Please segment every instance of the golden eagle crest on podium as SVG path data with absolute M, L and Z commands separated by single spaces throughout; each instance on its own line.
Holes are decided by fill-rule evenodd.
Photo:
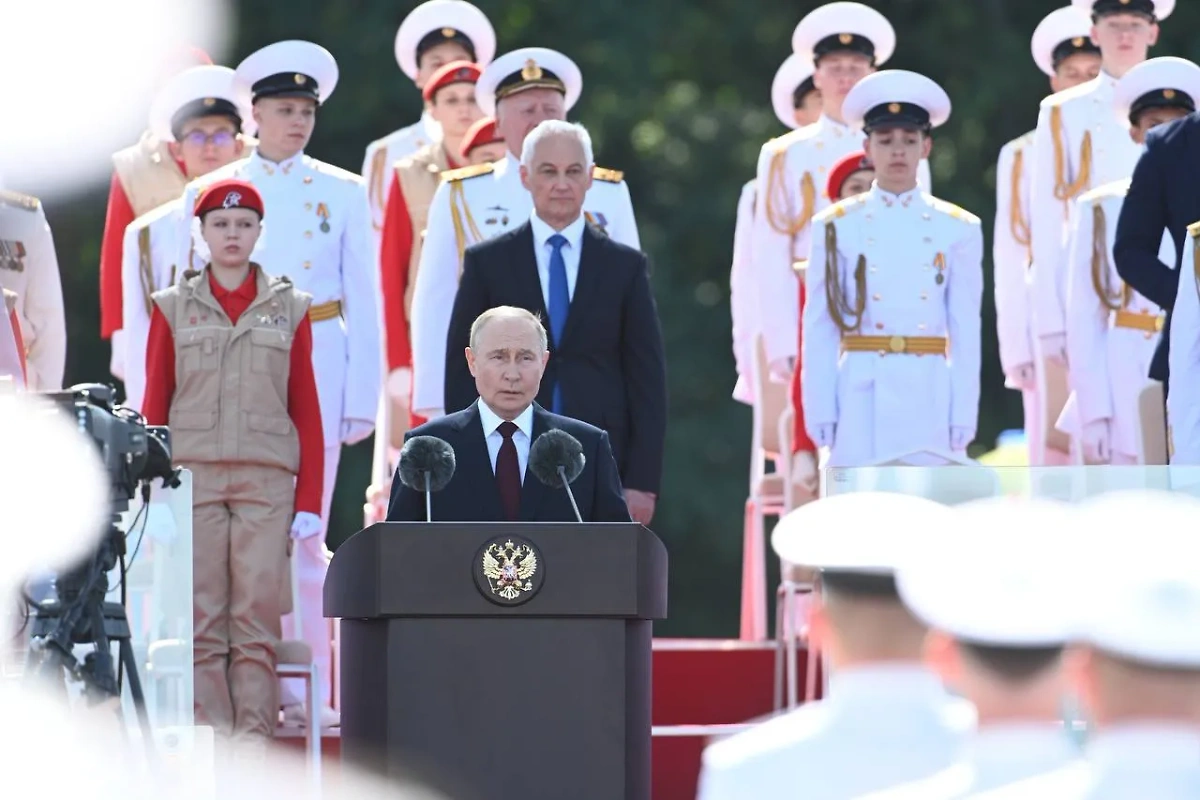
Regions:
M 516 544 L 509 538 L 502 543 L 496 542 L 484 548 L 482 558 L 482 570 L 492 594 L 509 602 L 519 599 L 522 594 L 533 590 L 535 577 L 539 567 L 537 554 L 529 544 Z

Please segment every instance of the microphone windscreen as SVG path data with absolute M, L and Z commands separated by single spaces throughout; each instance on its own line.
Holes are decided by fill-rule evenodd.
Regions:
M 398 471 L 400 479 L 405 486 L 415 491 L 425 492 L 425 474 L 429 475 L 430 491 L 439 491 L 447 485 L 454 474 L 456 465 L 454 449 L 445 441 L 434 436 L 417 436 L 409 439 L 402 447 L 399 458 Z
M 558 472 L 559 467 L 563 468 L 568 484 L 574 482 L 583 471 L 586 460 L 581 443 L 567 432 L 559 429 L 551 429 L 540 435 L 531 447 L 529 459 L 529 468 L 540 482 L 551 487 L 562 488 L 563 484 Z

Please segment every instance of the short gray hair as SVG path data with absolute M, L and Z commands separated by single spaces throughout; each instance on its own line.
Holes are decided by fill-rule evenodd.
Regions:
M 586 165 L 590 166 L 594 164 L 592 140 L 586 128 L 580 124 L 559 120 L 546 120 L 537 125 L 526 137 L 523 144 L 520 162 L 528 169 L 532 169 L 535 150 L 543 140 L 557 136 L 563 136 L 576 139 L 582 148 Z
M 476 318 L 471 327 L 469 338 L 469 345 L 473 351 L 476 350 L 478 337 L 483 329 L 490 321 L 498 319 L 519 319 L 527 321 L 535 328 L 538 333 L 543 352 L 548 351 L 548 337 L 546 329 L 538 315 L 526 309 L 512 306 L 498 306 L 484 312 Z

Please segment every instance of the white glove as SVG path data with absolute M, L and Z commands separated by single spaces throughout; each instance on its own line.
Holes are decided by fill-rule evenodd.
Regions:
M 771 361 L 769 365 L 769 377 L 772 382 L 786 384 L 790 383 L 795 363 L 795 357 L 787 357 Z
M 322 526 L 320 517 L 309 512 L 298 512 L 295 517 L 290 530 L 290 535 L 293 540 L 302 540 L 310 538 L 321 533 Z
M 820 447 L 833 447 L 836 436 L 836 423 L 817 425 L 815 431 L 809 431 L 816 434 L 813 438 L 816 444 Z
M 815 495 L 819 488 L 819 475 L 816 454 L 808 451 L 801 451 L 793 455 L 792 473 L 791 477 L 793 484 L 800 487 L 810 494 Z
M 341 434 L 341 440 L 343 444 L 349 445 L 353 445 L 364 440 L 371 435 L 374 429 L 374 422 L 366 420 L 345 419 L 342 421 Z
M 408 404 L 412 386 L 412 368 L 402 368 L 393 369 L 387 376 L 386 386 L 389 397 L 406 405 Z
M 110 371 L 113 376 L 123 381 L 125 380 L 125 330 L 118 330 L 113 333 L 111 340 L 111 348 Z
M 952 451 L 965 451 L 974 437 L 974 431 L 968 428 L 955 426 L 950 428 L 950 442 Z
M 1084 457 L 1087 462 L 1093 464 L 1106 464 L 1111 462 L 1111 419 L 1105 418 L 1087 423 L 1082 432 L 1082 441 Z
M 1033 390 L 1036 386 L 1036 377 L 1034 363 L 1023 363 L 1015 367 L 1005 374 L 1008 380 L 1015 388 L 1022 390 Z
M 1063 365 L 1067 365 L 1066 341 L 1066 334 L 1053 334 L 1040 337 L 1041 348 L 1044 357 Z

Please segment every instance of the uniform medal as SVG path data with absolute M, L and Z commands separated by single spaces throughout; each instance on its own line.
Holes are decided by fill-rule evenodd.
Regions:
M 317 205 L 316 213 L 322 220 L 320 226 L 320 230 L 324 233 L 329 233 L 331 229 L 328 221 L 330 214 L 327 205 L 322 202 Z

